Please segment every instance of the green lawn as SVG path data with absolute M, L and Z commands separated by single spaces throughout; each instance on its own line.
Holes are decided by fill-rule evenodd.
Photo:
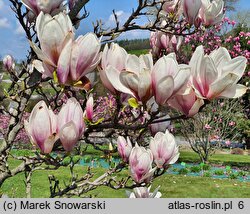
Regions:
M 160 185 L 161 186 L 160 190 L 164 197 L 172 197 L 181 198 L 185 197 L 189 198 L 194 197 L 212 198 L 216 197 L 220 198 L 221 197 L 226 198 L 230 197 L 234 198 L 243 197 L 250 197 L 250 182 L 241 182 L 236 180 L 224 179 L 216 179 L 205 177 L 195 177 L 180 175 L 169 175 L 165 174 L 154 181 L 152 189 Z M 35 171 L 32 177 L 32 197 L 49 197 L 49 189 L 48 175 L 54 174 L 59 179 L 62 184 L 68 181 L 70 177 L 69 169 L 65 167 L 61 167 L 58 171 Z M 1 191 L 11 197 L 25 197 L 24 174 L 20 174 L 8 180 L 3 184 Z M 249 156 L 245 155 L 216 154 L 210 159 L 215 163 L 224 162 L 227 164 L 238 162 L 249 166 L 250 160 Z M 120 190 L 116 191 L 106 187 L 101 187 L 88 193 L 88 196 L 101 197 L 125 197 L 125 190 Z M 182 151 L 180 157 L 180 161 L 189 162 L 199 162 L 198 156 L 192 152 L 188 151 Z M 86 173 L 86 167 L 76 166 L 75 169 L 75 173 L 79 175 Z M 20 150 L 15 152 L 15 155 L 31 155 L 32 153 L 27 150 Z M 94 156 L 102 154 L 90 148 L 87 149 L 86 154 Z M 97 168 L 93 169 L 97 176 L 104 172 L 104 168 Z M 17 166 L 18 162 L 12 159 L 9 164 L 11 168 Z M 118 178 L 123 175 L 127 177 L 128 173 L 125 169 L 120 176 L 118 174 Z
M 214 154 L 210 157 L 209 162 L 212 163 L 235 166 L 250 166 L 250 155 L 241 155 L 223 154 Z M 200 160 L 197 154 L 192 151 L 180 151 L 180 156 L 178 162 L 185 162 L 189 163 L 191 162 L 196 163 L 200 163 Z M 104 154 L 100 151 L 94 150 L 92 146 L 88 146 L 87 150 L 86 150 L 85 154 L 89 156 L 98 157 L 102 156 Z M 34 153 L 29 150 L 16 150 L 12 152 L 12 153 L 18 156 L 27 155 L 31 155 Z M 119 157 L 117 153 L 116 153 L 112 155 L 115 157 Z M 102 148 L 108 149 L 108 145 Z
M 250 166 L 250 156 L 248 155 L 241 155 L 223 154 L 214 154 L 209 158 L 209 162 L 212 163 L 216 163 L 225 165 L 238 166 Z M 180 157 L 178 161 L 181 162 L 192 162 L 196 163 L 200 162 L 200 160 L 197 154 L 191 151 L 181 151 L 181 153 Z
M 138 56 L 140 56 L 142 54 L 148 54 L 149 52 L 149 50 L 147 49 L 144 49 L 140 50 L 131 50 L 127 52 L 130 54 L 134 54 Z
M 235 180 L 223 179 L 224 180 L 201 177 L 196 177 L 177 175 L 164 175 L 155 180 L 153 184 L 152 189 L 160 185 L 161 186 L 160 190 L 165 198 L 191 198 L 195 197 L 212 198 L 216 197 L 221 198 L 226 198 L 230 197 L 234 198 L 243 197 L 250 197 L 250 193 L 249 190 L 250 186 L 250 182 L 240 182 Z M 63 167 L 56 171 L 40 171 L 34 172 L 32 179 L 32 197 L 49 197 L 49 189 L 48 175 L 51 174 L 55 175 L 60 181 L 61 183 L 69 181 L 69 169 Z M 10 197 L 25 197 L 24 178 L 23 174 L 20 174 L 6 181 L 3 185 L 1 191 L 6 194 Z M 120 190 L 116 191 L 107 187 L 101 187 L 97 189 L 88 193 L 88 196 L 101 197 L 125 197 L 125 190 Z M 75 173 L 79 174 L 86 173 L 86 167 L 77 166 L 75 169 Z M 105 169 L 94 169 L 99 176 Z M 127 174 L 127 170 L 122 173 Z

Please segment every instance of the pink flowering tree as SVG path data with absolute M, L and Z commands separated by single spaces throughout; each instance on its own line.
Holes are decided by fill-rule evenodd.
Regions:
M 201 162 L 208 162 L 209 158 L 217 149 L 221 149 L 223 147 L 228 149 L 232 147 L 234 142 L 241 140 L 241 134 L 239 131 L 240 121 L 244 116 L 244 112 L 239 100 L 223 100 L 219 99 L 212 102 L 204 108 L 201 112 L 197 114 L 190 120 L 180 120 L 181 126 L 179 130 L 184 138 L 188 141 L 192 149 L 199 155 Z
M 248 61 L 244 56 L 232 57 L 226 48 L 219 48 L 208 55 L 203 46 L 197 46 L 187 63 L 181 62 L 177 54 L 184 37 L 194 34 L 200 30 L 220 23 L 224 15 L 224 0 L 170 1 L 160 0 L 139 0 L 137 6 L 125 22 L 121 24 L 114 10 L 114 28 L 105 29 L 101 21 L 97 21 L 92 32 L 76 37 L 76 31 L 80 21 L 88 16 L 85 6 L 89 0 L 51 1 L 9 0 L 10 4 L 26 34 L 30 47 L 29 56 L 20 68 L 16 67 L 13 56 L 6 56 L 2 61 L 11 83 L 4 91 L 0 101 L 5 102 L 9 101 L 12 106 L 1 105 L 1 113 L 5 115 L 8 125 L 1 129 L 2 135 L 0 150 L 0 186 L 8 179 L 24 171 L 27 197 L 31 197 L 32 173 L 37 170 L 51 170 L 50 183 L 50 197 L 66 196 L 68 197 L 85 195 L 90 191 L 104 185 L 116 189 L 126 188 L 135 190 L 128 196 L 135 197 L 161 197 L 157 190 L 151 194 L 148 188 L 155 178 L 161 176 L 168 170 L 169 166 L 177 161 L 179 153 L 175 138 L 168 129 L 171 121 L 179 119 L 189 120 L 211 102 L 224 98 L 239 98 L 247 92 L 247 86 L 238 83 L 242 77 Z M 96 150 L 101 151 L 108 158 L 118 151 L 120 162 L 112 165 L 98 178 L 90 166 L 87 173 L 78 176 L 74 174 L 75 156 L 84 158 L 86 151 L 86 145 L 92 145 Z M 153 49 L 150 53 L 138 56 L 129 54 L 114 41 L 121 33 L 135 29 L 152 31 L 151 44 Z M 32 151 L 32 155 L 20 156 L 13 154 L 14 145 L 20 132 L 25 130 Z M 71 180 L 63 184 L 53 175 L 53 171 L 66 165 L 70 168 Z M 36 102 L 30 113 L 26 113 L 28 104 L 33 100 L 35 93 L 42 99 Z M 97 89 L 100 85 L 111 93 L 106 97 L 101 97 Z M 22 162 L 13 168 L 9 168 L 10 157 Z M 145 16 L 145 23 L 138 22 L 137 18 Z M 168 115 L 171 109 L 175 109 L 177 113 Z

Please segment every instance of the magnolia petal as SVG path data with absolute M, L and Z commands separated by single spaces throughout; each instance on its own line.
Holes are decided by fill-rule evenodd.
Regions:
M 140 55 L 139 59 L 140 61 L 140 71 L 144 70 L 143 69 L 151 71 L 153 68 L 153 58 L 151 52 L 150 54 Z
M 116 90 L 124 93 L 133 95 L 134 96 L 133 92 L 128 88 L 123 85 L 120 80 L 120 71 L 119 71 L 113 67 L 112 66 L 108 66 L 106 69 L 106 74 L 109 80 L 112 85 Z
M 126 61 L 125 66 L 126 71 L 132 72 L 136 74 L 138 74 L 140 70 L 140 62 L 139 58 L 135 55 L 128 54 Z
M 146 100 L 150 99 L 152 93 L 151 88 L 151 75 L 149 70 L 143 70 L 145 71 L 141 71 L 139 75 L 138 91 L 138 95 L 141 101 L 148 101 Z
M 212 52 L 211 52 L 209 56 L 211 57 L 215 64 L 215 65 L 219 72 L 220 70 L 221 72 L 222 67 L 226 64 L 231 60 L 231 57 L 229 53 L 226 48 L 222 47 L 218 48 L 220 49 L 215 50 Z
M 58 79 L 60 83 L 65 84 L 68 80 L 68 78 L 70 70 L 70 62 L 71 58 L 72 42 L 73 42 L 70 37 L 67 43 L 63 49 L 61 53 L 58 61 L 57 74 Z
M 126 87 L 132 91 L 134 95 L 137 95 L 138 93 L 139 78 L 138 77 L 135 73 L 129 72 L 121 72 L 120 75 L 120 82 Z
M 41 149 L 41 150 L 44 154 L 48 154 L 52 151 L 54 144 L 56 140 L 55 136 L 53 135 L 51 136 L 46 140 Z
M 48 64 L 55 67 L 57 66 L 49 59 L 47 55 L 45 55 L 43 51 L 34 44 L 33 42 L 29 41 L 29 43 L 31 47 L 36 54 L 39 59 Z
M 233 73 L 238 76 L 238 77 L 237 81 L 241 78 L 246 68 L 247 64 L 247 60 L 246 58 L 242 56 L 239 56 L 233 59 L 228 63 L 225 63 L 222 69 L 222 74 L 227 73 Z
M 172 76 L 167 76 L 163 78 L 159 81 L 155 87 L 155 91 L 154 91 L 156 102 L 160 105 L 164 105 L 168 99 L 172 96 L 174 89 L 174 80 Z
M 188 66 L 184 65 L 181 65 L 179 66 L 179 70 L 176 74 L 174 78 L 174 92 L 173 92 L 174 94 L 179 92 L 183 87 L 184 86 L 185 86 L 188 81 L 190 76 L 191 68 Z M 186 89 L 186 87 L 184 87 L 184 92 Z
M 228 74 L 220 79 L 219 79 L 213 83 L 210 87 L 209 92 L 207 96 L 208 99 L 210 100 L 214 98 L 219 97 L 221 93 L 225 91 L 229 86 L 233 85 L 238 78 L 238 76 L 232 73 L 230 73 Z
M 75 123 L 71 121 L 71 122 L 65 124 L 61 129 L 59 133 L 59 137 L 64 149 L 67 151 L 71 151 L 77 142 L 79 137 L 79 132 L 77 128 L 76 127 Z
M 231 98 L 236 98 L 240 97 L 245 94 L 248 89 L 249 88 L 245 86 L 240 84 L 235 84 L 237 85 L 231 85 L 233 86 L 229 87 L 224 91 L 220 94 L 220 97 Z

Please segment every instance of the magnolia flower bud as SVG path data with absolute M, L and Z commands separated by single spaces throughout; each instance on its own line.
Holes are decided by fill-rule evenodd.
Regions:
M 144 147 L 140 147 L 136 144 L 137 145 L 133 148 L 129 157 L 129 168 L 132 179 L 137 183 L 140 183 L 145 182 L 145 183 L 149 182 L 156 168 L 152 169 L 153 156 L 151 151 L 150 150 L 146 150 Z
M 150 144 L 150 149 L 152 152 L 154 159 L 154 161 L 158 168 L 165 168 L 168 164 L 172 164 L 176 162 L 178 160 L 179 156 L 178 148 L 173 135 L 168 132 L 170 131 L 166 130 L 165 134 L 161 132 L 158 132 L 155 136 L 155 137 L 151 139 Z
M 3 65 L 4 69 L 5 69 L 9 72 L 13 71 L 15 67 L 15 63 L 14 58 L 10 55 L 6 55 L 3 59 Z
M 84 113 L 85 117 L 88 119 L 86 120 L 92 121 L 93 119 L 94 112 L 93 111 L 93 107 L 94 103 L 93 99 L 93 95 L 91 94 L 88 99 L 86 103 L 86 109 Z
M 60 140 L 62 144 L 64 149 L 67 151 L 71 151 L 83 133 L 85 129 L 85 125 L 83 119 L 83 112 L 81 107 L 77 100 L 74 98 L 70 98 L 64 106 L 63 106 L 58 115 L 58 123 L 57 130 L 59 134 Z
M 130 141 L 129 137 L 127 137 L 127 141 L 123 136 L 119 136 L 117 140 L 117 144 L 118 150 L 120 156 L 124 162 L 128 162 L 129 157 L 132 149 L 132 145 Z
M 56 134 L 57 124 L 57 117 L 53 112 L 52 110 L 47 107 L 44 101 L 41 101 L 37 103 L 33 109 L 29 118 L 29 122 L 25 121 L 25 128 L 31 139 L 31 141 L 37 145 L 43 153 L 50 153 L 52 150 L 54 144 L 58 137 Z

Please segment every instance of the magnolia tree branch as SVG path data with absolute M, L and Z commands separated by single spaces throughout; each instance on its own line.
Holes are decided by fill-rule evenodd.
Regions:
M 85 9 L 85 5 L 90 1 L 88 0 L 78 0 L 75 4 L 74 8 L 70 11 L 69 16 L 75 26 L 75 23 L 81 20 L 82 19 L 86 18 L 88 15 L 87 11 Z M 84 7 L 84 10 L 85 12 L 83 16 L 79 18 L 77 17 L 80 12 Z

